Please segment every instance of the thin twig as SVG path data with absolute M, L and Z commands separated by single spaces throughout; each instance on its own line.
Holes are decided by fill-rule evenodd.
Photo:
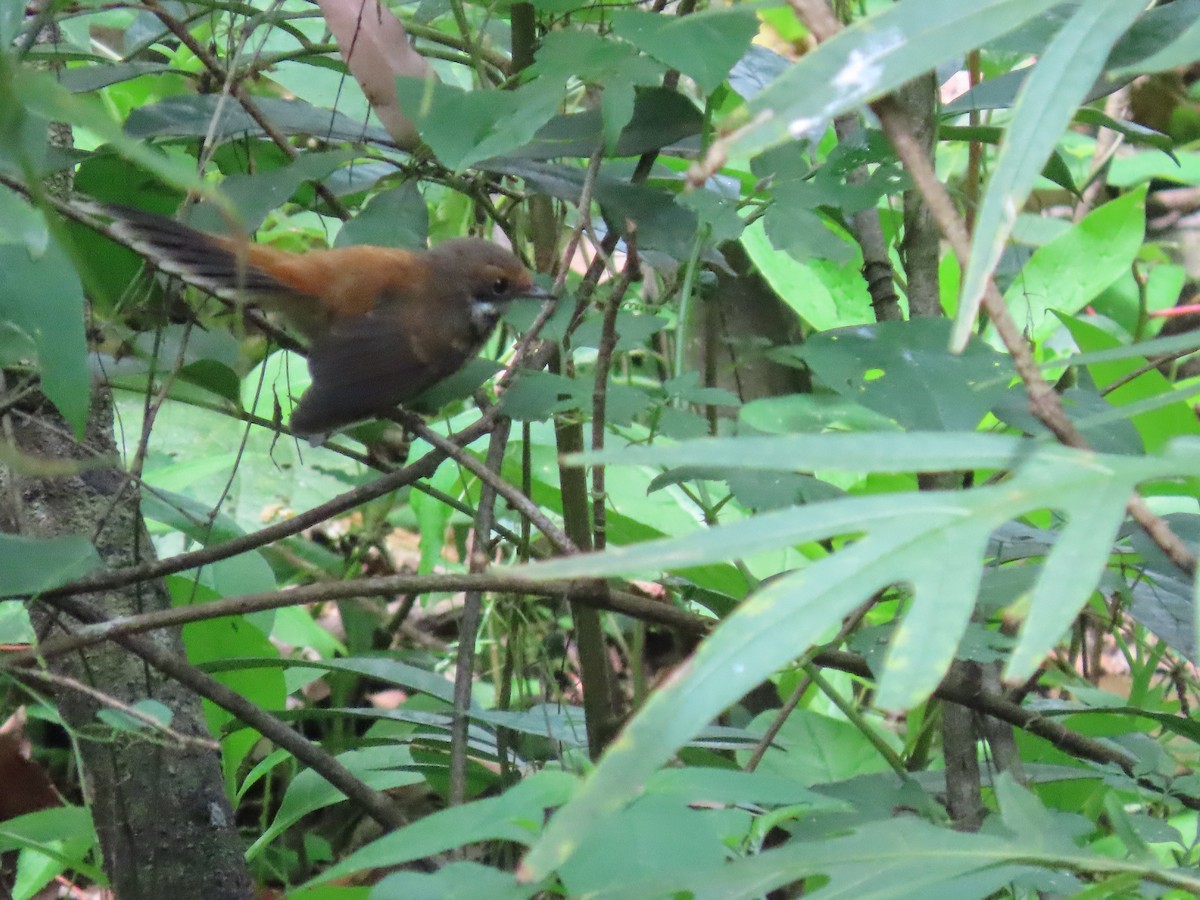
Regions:
M 388 796 L 368 786 L 330 754 L 257 705 L 152 640 L 141 636 L 121 635 L 114 638 L 116 642 L 159 671 L 212 702 L 290 753 L 343 793 L 385 828 L 395 829 L 407 824 L 405 815 Z M 60 597 L 52 602 L 55 607 L 83 622 L 94 623 L 105 621 L 105 617 L 84 601 L 71 597 Z
M 31 665 L 40 659 L 71 652 L 124 635 L 182 626 L 190 623 L 302 605 L 354 598 L 476 590 L 563 599 L 567 597 L 640 620 L 660 624 L 694 634 L 705 634 L 714 622 L 668 604 L 625 591 L 611 590 L 603 599 L 593 592 L 581 591 L 578 583 L 537 580 L 495 572 L 425 575 L 399 574 L 316 584 L 291 589 L 228 597 L 208 602 L 104 620 L 100 623 L 81 626 L 69 634 L 49 638 L 30 649 L 14 651 L 0 657 L 0 669 Z
M 377 480 L 349 491 L 284 521 L 222 543 L 147 564 L 89 575 L 40 594 L 43 599 L 114 589 L 213 563 L 294 535 L 363 504 L 433 474 L 448 454 L 442 449 L 434 449 L 417 461 Z M 491 427 L 491 418 L 484 417 L 451 437 L 439 439 L 454 447 L 471 443 Z
M 466 592 L 459 628 L 451 733 L 449 780 L 449 805 L 460 805 L 466 800 L 468 731 L 475 663 L 475 646 L 482 617 L 482 591 L 473 589 Z M 481 490 L 468 567 L 472 574 L 483 574 L 490 563 L 490 536 L 497 491 L 486 482 Z M 501 419 L 493 430 L 485 465 L 491 471 L 498 473 L 502 465 L 511 427 L 511 420 Z
M 419 416 L 402 411 L 395 414 L 393 419 L 467 469 L 492 488 L 543 533 L 559 553 L 567 555 L 579 552 L 577 547 L 560 527 L 554 524 L 538 506 L 518 489 L 506 482 L 468 451 L 431 429 Z
M 607 391 L 612 358 L 617 343 L 616 322 L 621 302 L 638 270 L 638 258 L 632 230 L 625 236 L 629 250 L 621 277 L 614 283 L 605 307 L 600 342 L 594 367 L 594 374 L 591 449 L 597 453 L 603 450 L 606 425 Z M 592 507 L 593 548 L 598 551 L 606 548 L 606 508 L 605 465 L 592 466 Z
M 219 752 L 220 746 L 217 741 L 206 737 L 186 735 L 177 731 L 153 716 L 74 678 L 38 669 L 28 668 L 13 674 L 20 680 L 35 680 L 84 695 L 95 701 L 101 706 L 114 710 L 137 721 L 148 728 L 161 734 L 177 744 L 183 746 L 210 751 Z

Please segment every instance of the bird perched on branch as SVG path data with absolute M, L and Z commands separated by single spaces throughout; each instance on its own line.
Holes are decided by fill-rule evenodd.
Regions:
M 72 217 L 96 227 L 78 215 L 78 210 L 110 220 L 102 232 L 139 253 L 157 268 L 226 300 L 251 304 L 280 315 L 309 341 L 308 362 L 312 383 L 294 409 L 288 426 L 299 436 L 317 436 L 392 410 L 458 371 L 477 354 L 510 302 L 521 297 L 549 299 L 551 293 L 535 285 L 531 273 L 511 251 L 478 238 L 451 239 L 423 252 L 363 245 L 294 253 L 206 233 L 169 218 L 122 206 L 88 202 L 75 205 Z M 64 213 L 72 207 L 54 202 Z

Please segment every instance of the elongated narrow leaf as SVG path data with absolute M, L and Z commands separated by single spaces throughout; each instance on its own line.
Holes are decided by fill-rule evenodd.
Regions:
M 971 333 L 986 286 L 1021 209 L 1061 135 L 1101 71 L 1113 44 L 1145 8 L 1144 0 L 1086 0 L 1048 46 L 1018 95 L 1007 140 L 1003 145 L 980 208 L 973 246 L 961 287 L 959 307 L 951 340 L 952 348 L 961 351 Z
M 393 867 L 472 843 L 491 840 L 531 844 L 536 835 L 533 824 L 542 822 L 546 809 L 564 803 L 571 795 L 577 783 L 575 777 L 565 772 L 547 770 L 530 775 L 501 795 L 446 809 L 420 819 L 407 827 L 392 832 L 360 848 L 320 875 L 313 883 L 324 882 L 356 871 Z
M 827 837 L 810 836 L 690 874 L 687 878 L 649 879 L 591 895 L 596 900 L 626 900 L 630 897 L 686 896 L 695 900 L 751 900 L 815 874 L 824 875 L 829 881 L 806 894 L 824 900 L 894 900 L 898 898 L 972 898 L 1004 895 L 1014 882 L 1032 884 L 1056 869 L 1053 894 L 1081 896 L 1085 885 L 1067 873 L 1091 873 L 1106 897 L 1118 893 L 1134 897 L 1138 877 L 1149 881 L 1147 895 L 1162 893 L 1161 884 L 1174 886 L 1184 897 L 1200 890 L 1200 879 L 1186 871 L 1166 865 L 1152 857 L 1135 860 L 1118 859 L 1071 845 L 1055 819 L 1057 831 L 994 827 L 989 833 L 965 834 L 938 827 L 914 815 L 900 815 Z M 1012 799 L 1018 788 L 1007 789 L 1001 802 L 1007 825 L 1020 798 Z M 1005 775 L 997 779 L 998 788 L 1008 788 L 1012 781 Z M 1119 877 L 1129 878 L 1122 890 L 1115 886 Z M 1043 819 L 1053 818 L 1039 805 Z
M 829 470 L 860 472 L 906 472 L 1009 467 L 1034 450 L 1036 444 L 1022 438 L 996 434 L 968 433 L 911 432 L 901 435 L 890 433 L 843 434 L 835 433 L 725 439 L 699 439 L 676 444 L 657 444 L 651 447 L 616 448 L 600 453 L 584 453 L 569 457 L 571 464 L 592 464 L 599 463 L 645 465 L 695 465 L 788 471 Z M 1056 452 L 1045 445 L 1038 452 Z
M 732 145 L 736 152 L 754 153 L 798 136 L 840 114 L 886 94 L 920 74 L 1008 32 L 1046 10 L 1043 0 L 979 0 L 967 4 L 956 0 L 906 0 L 854 25 L 801 59 L 754 98 L 749 105 L 750 124 L 738 133 Z
M 543 878 L 569 858 L 596 823 L 624 806 L 654 772 L 694 735 L 697 723 L 709 721 L 820 634 L 854 607 L 854 599 L 880 588 L 877 572 L 867 572 L 863 565 L 882 548 L 867 540 L 811 570 L 781 579 L 748 600 L 649 700 L 624 731 L 577 796 L 552 819 L 546 833 L 524 862 L 532 878 Z M 788 602 L 808 586 L 814 587 L 809 603 Z
M 1124 517 L 1124 508 L 1130 493 L 1130 485 L 1119 481 L 1107 484 L 1095 478 L 1082 479 L 1071 500 L 1069 514 L 1072 518 L 1044 562 L 1041 574 L 1029 603 L 1029 614 L 1022 628 L 1019 642 L 1007 663 L 1005 677 L 1020 680 L 1028 678 L 1043 658 L 1060 639 L 1092 592 L 1107 563 L 1109 553 Z
M 932 691 L 949 666 L 974 605 L 990 534 L 1005 524 L 1045 508 L 1062 513 L 1067 520 L 1034 589 L 1016 661 L 1023 671 L 1058 637 L 1086 600 L 1106 562 L 1129 494 L 1142 480 L 1200 473 L 1196 440 L 1180 439 L 1168 445 L 1161 456 L 1143 457 L 1097 454 L 1026 442 L 1029 453 L 1002 483 L 965 491 L 892 495 L 886 514 L 870 522 L 863 516 L 852 530 L 862 535 L 856 542 L 766 586 L 730 614 L 630 723 L 574 800 L 560 811 L 526 861 L 526 875 L 540 879 L 562 864 L 586 840 L 593 825 L 637 795 L 643 782 L 695 734 L 756 683 L 815 644 L 856 605 L 888 585 L 905 584 L 913 591 L 913 601 L 880 671 L 879 704 L 889 708 L 911 706 Z M 740 545 L 753 519 L 681 538 L 527 567 L 527 574 L 546 577 L 611 574 L 634 562 L 634 569 L 709 561 L 714 533 L 729 539 L 728 548 Z M 706 441 L 625 454 L 626 458 L 659 462 L 738 466 L 721 452 L 752 441 Z M 839 507 L 854 507 L 855 501 L 842 500 L 773 513 L 756 550 L 769 549 L 802 530 L 798 522 L 815 531 L 814 512 L 835 515 Z M 899 458 L 915 463 L 917 446 L 932 450 L 925 436 L 887 435 Z M 857 462 L 873 436 L 840 435 L 832 443 Z M 764 443 L 757 448 L 777 464 L 784 461 Z M 743 447 L 742 464 L 754 467 L 759 461 Z M 698 445 L 718 453 L 693 454 Z M 899 467 L 893 460 L 875 466 Z

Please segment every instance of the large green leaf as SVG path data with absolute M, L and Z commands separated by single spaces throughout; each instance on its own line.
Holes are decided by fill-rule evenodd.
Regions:
M 978 215 L 970 257 L 962 281 L 952 343 L 955 350 L 964 347 L 973 328 L 984 291 L 1027 198 L 1066 126 L 1100 73 L 1114 43 L 1145 8 L 1144 0 L 1084 0 L 1071 18 L 1050 43 L 1022 87 L 1014 107 L 1013 120 L 989 181 Z
M 1017 323 L 1033 341 L 1043 342 L 1061 326 L 1061 319 L 1054 312 L 1071 315 L 1079 311 L 1119 277 L 1128 272 L 1141 247 L 1145 231 L 1144 191 L 1134 191 L 1098 207 L 1068 230 L 1037 249 L 1005 293 L 1005 301 Z M 1000 343 L 993 328 L 985 335 L 994 343 Z
M 319 876 L 320 882 L 365 869 L 394 867 L 471 843 L 488 840 L 510 841 L 528 845 L 534 841 L 547 809 L 564 803 L 572 794 L 577 784 L 575 777 L 564 772 L 547 770 L 528 777 L 502 795 L 442 810 L 370 843 L 354 852 Z
M 51 243 L 36 259 L 21 245 L 0 243 L 0 321 L 9 321 L 31 338 L 36 348 L 44 392 L 78 435 L 82 435 L 87 419 L 90 391 L 90 377 L 87 367 L 87 348 L 84 330 L 84 299 L 81 285 L 69 258 L 57 243 Z
M 704 94 L 712 93 L 722 82 L 732 67 L 744 53 L 758 30 L 758 22 L 753 9 L 745 7 L 712 8 L 685 17 L 632 10 L 612 12 L 613 32 L 649 55 L 689 76 Z
M 1014 374 L 1007 358 L 980 341 L 973 341 L 962 354 L 951 354 L 946 347 L 951 325 L 944 319 L 917 319 L 837 329 L 813 335 L 802 345 L 774 353 L 776 359 L 785 354 L 803 361 L 826 387 L 914 430 L 972 429 L 1004 395 Z
M 86 97 L 71 94 L 51 76 L 30 68 L 14 70 L 11 81 L 12 97 L 29 113 L 49 121 L 60 121 L 83 127 L 106 141 L 121 155 L 156 175 L 166 183 L 185 191 L 195 191 L 201 195 L 208 195 L 212 188 L 196 173 L 194 165 L 190 167 L 180 159 L 161 154 L 134 135 L 124 133 L 99 105 Z M 209 94 L 209 99 L 214 102 L 218 98 Z
M 879 705 L 890 708 L 910 706 L 932 691 L 948 667 L 974 605 L 988 536 L 1009 521 L 1049 508 L 1067 519 L 1028 600 L 1028 617 L 1006 670 L 1007 677 L 1025 678 L 1086 602 L 1105 566 L 1130 494 L 1141 481 L 1200 473 L 1196 440 L 1176 440 L 1158 458 L 1104 455 L 997 436 L 950 433 L 937 440 L 926 434 L 837 435 L 711 440 L 610 452 L 584 458 L 648 465 L 705 465 L 711 467 L 878 472 L 1005 468 L 1012 474 L 997 484 L 965 491 L 914 493 L 838 500 L 770 513 L 692 535 L 529 566 L 522 571 L 537 577 L 579 577 L 655 571 L 734 557 L 754 546 L 758 551 L 822 537 L 862 534 L 857 541 L 759 590 L 727 617 L 632 721 L 575 800 L 558 815 L 529 861 L 538 876 L 556 867 L 586 835 L 591 823 L 622 806 L 646 779 L 697 731 L 768 675 L 820 641 L 854 607 L 883 587 L 907 584 L 914 598 L 880 672 Z
M 305 769 L 290 782 L 271 824 L 246 852 L 247 859 L 253 859 L 277 837 L 307 814 L 345 800 L 345 795 L 313 770 Z M 337 760 L 357 778 L 376 790 L 385 791 L 422 782 L 426 778 L 413 758 L 409 747 L 388 744 L 342 753 Z
M 775 247 L 765 230 L 765 224 L 760 221 L 745 228 L 739 240 L 759 271 L 782 300 L 812 329 L 820 331 L 842 326 L 873 321 L 869 297 L 861 273 L 861 265 L 854 262 L 840 266 L 824 260 L 812 259 L 802 262 L 784 250 Z
M 1097 386 L 1102 389 L 1126 379 L 1125 383 L 1105 393 L 1105 401 L 1125 413 L 1135 404 L 1158 400 L 1166 401 L 1162 407 L 1131 415 L 1130 420 L 1140 434 L 1144 447 L 1150 452 L 1156 452 L 1172 439 L 1185 434 L 1200 434 L 1200 425 L 1193 410 L 1181 391 L 1177 392 L 1174 385 L 1156 368 L 1147 368 L 1145 356 L 1089 364 L 1088 370 Z M 1065 323 L 1080 350 L 1087 351 L 1100 351 L 1121 346 L 1112 335 L 1083 318 L 1066 318 Z
M 608 900 L 685 895 L 696 900 L 750 900 L 811 876 L 825 876 L 803 894 L 821 900 L 924 900 L 928 898 L 984 898 L 1002 893 L 1017 880 L 1025 889 L 1046 891 L 1051 896 L 1076 895 L 1084 886 L 1072 873 L 1093 873 L 1098 881 L 1102 876 L 1125 875 L 1133 880 L 1124 887 L 1135 887 L 1139 878 L 1155 885 L 1171 885 L 1187 895 L 1200 889 L 1200 880 L 1190 873 L 1158 863 L 1153 857 L 1135 860 L 1119 859 L 1077 847 L 1059 830 L 1028 827 L 1031 820 L 1036 824 L 1055 819 L 1031 796 L 1002 775 L 996 787 L 1002 791 L 1004 819 L 982 834 L 959 833 L 904 813 L 845 833 L 819 839 L 794 839 L 775 849 L 691 873 L 684 877 L 652 878 L 633 884 L 619 883 L 594 896 Z M 524 863 L 532 874 L 537 874 L 539 844 Z M 1037 806 L 1040 818 L 1013 809 Z M 548 841 L 554 826 L 545 833 Z
M 562 88 L 552 82 L 533 81 L 513 91 L 483 90 L 468 91 L 418 78 L 402 77 L 397 79 L 397 94 L 400 107 L 408 111 L 422 138 L 447 168 L 462 170 L 492 156 L 500 156 L 528 143 L 557 111 L 562 99 Z
M 52 538 L 33 538 L 16 535 L 0 534 L 0 589 L 5 596 L 33 595 L 86 575 L 102 566 L 102 562 L 92 542 L 81 534 Z
M 126 134 L 136 142 L 149 137 L 181 137 L 202 138 L 210 135 L 219 141 L 251 135 L 259 136 L 263 134 L 261 126 L 238 104 L 216 94 L 170 96 L 155 104 L 133 110 L 126 121 Z M 325 140 L 372 141 L 391 144 L 391 138 L 383 129 L 357 121 L 335 111 L 318 108 L 302 101 L 261 97 L 255 99 L 256 106 L 282 134 L 311 135 Z
M 906 0 L 883 8 L 880 13 L 860 21 L 806 55 L 749 102 L 747 121 L 730 120 L 725 127 L 747 126 L 738 131 L 732 145 L 736 152 L 752 153 L 799 136 L 840 114 L 888 93 L 944 61 L 961 57 L 964 53 L 1010 31 L 1046 9 L 1043 0 L 979 0 L 970 4 L 952 0 Z

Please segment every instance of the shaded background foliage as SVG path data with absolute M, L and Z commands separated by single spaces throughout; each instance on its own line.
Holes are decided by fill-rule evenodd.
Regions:
M 762 896 L 770 892 L 867 896 L 1196 893 L 1194 559 L 1198 526 L 1194 378 L 1178 360 L 1200 347 L 1184 318 L 1159 326 L 1194 284 L 1200 126 L 1196 81 L 1200 1 L 1098 0 L 837 4 L 844 29 L 823 4 L 619 7 L 543 1 L 507 5 L 262 2 L 47 3 L 39 14 L 0 13 L 0 172 L 34 187 L 34 203 L 0 187 L 0 347 L 8 421 L 82 435 L 97 375 L 114 391 L 118 446 L 155 546 L 135 572 L 108 574 L 90 535 L 0 537 L 0 641 L 52 655 L 62 635 L 33 635 L 27 610 L 57 609 L 90 623 L 123 610 L 64 606 L 81 590 L 161 577 L 174 605 L 141 627 L 181 626 L 189 665 L 169 673 L 201 694 L 252 875 L 294 897 Z M 35 186 L 68 170 L 76 193 L 175 215 L 289 249 L 369 243 L 413 249 L 469 232 L 512 243 L 563 295 L 544 324 L 533 304 L 515 308 L 483 357 L 432 395 L 406 471 L 380 422 L 311 449 L 279 434 L 308 374 L 277 333 L 143 269 L 136 255 L 59 215 Z M 20 650 L 6 661 L 10 706 L 26 704 L 40 752 L 70 802 L 87 802 L 69 773 L 70 746 L 178 739 L 109 708 L 82 727 L 16 670 L 37 656 Z M 78 805 L 13 819 L 2 846 L 20 852 L 23 897 L 60 872 L 102 882 L 96 839 Z M 105 460 L 68 464 L 21 443 L 10 424 L 4 452 L 9 486 L 84 474 Z M 527 370 L 492 381 L 524 334 Z M 74 126 L 73 147 L 46 141 L 52 122 Z M 206 686 L 214 680 L 249 701 L 249 714 Z M 148 703 L 150 721 L 181 715 Z

